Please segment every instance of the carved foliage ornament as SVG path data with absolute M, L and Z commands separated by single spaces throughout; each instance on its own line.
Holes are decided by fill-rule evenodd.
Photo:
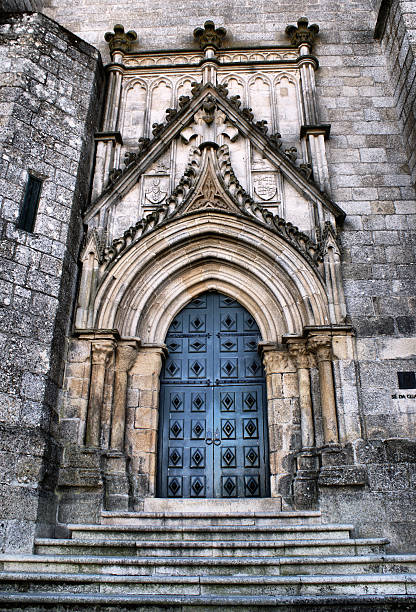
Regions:
M 211 46 L 215 48 L 220 48 L 224 39 L 226 35 L 226 31 L 224 27 L 216 28 L 214 22 L 209 20 L 204 23 L 204 28 L 196 28 L 193 34 L 195 39 L 199 44 L 201 49 L 205 49 L 206 47 Z
M 110 52 L 113 53 L 116 51 L 120 51 L 124 53 L 128 53 L 131 48 L 131 43 L 137 39 L 137 32 L 131 30 L 125 33 L 124 26 L 120 24 L 114 25 L 114 32 L 107 32 L 104 37 L 106 41 L 109 44 Z
M 308 19 L 305 17 L 301 17 L 297 22 L 297 26 L 291 25 L 286 26 L 286 33 L 290 38 L 291 44 L 297 47 L 302 44 L 308 44 L 310 48 L 312 47 L 316 37 L 319 31 L 319 26 L 315 24 L 308 26 Z

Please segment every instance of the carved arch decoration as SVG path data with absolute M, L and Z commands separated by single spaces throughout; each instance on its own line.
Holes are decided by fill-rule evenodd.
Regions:
M 161 206 L 138 228 L 131 228 L 130 237 L 106 250 L 102 257 L 101 278 L 97 288 L 90 320 L 95 328 L 117 328 L 123 336 L 139 336 L 149 342 L 162 342 L 166 330 L 158 320 L 166 317 L 158 314 L 158 294 L 164 310 L 175 312 L 175 305 L 170 306 L 170 300 L 180 308 L 200 289 L 201 274 L 210 289 L 219 281 L 225 293 L 237 298 L 253 315 L 254 302 L 238 288 L 247 286 L 259 302 L 255 309 L 264 338 L 275 341 L 284 333 L 301 333 L 305 325 L 327 325 L 331 322 L 318 245 L 290 224 L 284 222 L 253 202 L 242 189 L 234 175 L 229 159 L 227 146 L 219 147 L 213 143 L 206 143 L 195 150 L 176 197 Z M 177 287 L 184 287 L 183 299 L 177 296 Z

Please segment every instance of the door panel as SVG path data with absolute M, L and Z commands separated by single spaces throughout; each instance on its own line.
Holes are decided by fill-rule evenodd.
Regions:
M 161 374 L 158 487 L 160 497 L 263 497 L 269 495 L 268 458 L 265 381 L 263 368 L 257 349 L 260 334 L 255 320 L 236 300 L 217 293 L 207 293 L 196 298 L 175 318 L 169 329 L 166 340 L 169 354 Z

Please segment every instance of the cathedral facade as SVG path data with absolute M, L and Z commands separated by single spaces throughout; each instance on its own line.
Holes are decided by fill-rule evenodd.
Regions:
M 7 3 L 0 21 L 2 119 L 1 196 L 2 265 L 0 310 L 2 347 L 0 412 L 2 477 L 0 510 L 2 552 L 31 552 L 35 536 L 56 536 L 70 524 L 99 524 L 106 513 L 140 513 L 151 500 L 191 500 L 197 509 L 213 498 L 224 504 L 262 500 L 283 511 L 320 511 L 328 522 L 354 523 L 361 535 L 389 537 L 393 552 L 415 548 L 416 475 L 415 246 L 416 113 L 415 2 L 320 2 L 207 3 L 184 8 L 172 1 L 167 15 L 165 3 L 132 2 L 121 15 L 109 2 L 68 7 L 52 1 L 21 7 L 18 2 Z

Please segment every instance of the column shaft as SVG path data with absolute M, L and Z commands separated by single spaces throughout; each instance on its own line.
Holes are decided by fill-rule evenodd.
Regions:
M 114 343 L 111 341 L 102 341 L 92 342 L 92 361 L 89 396 L 85 442 L 86 446 L 100 447 L 101 420 L 101 415 L 103 402 L 106 368 L 114 349 Z
M 121 343 L 117 348 L 117 353 L 114 377 L 113 400 L 112 422 L 111 431 L 111 448 L 120 452 L 124 451 L 125 426 L 126 418 L 126 402 L 127 394 L 128 372 L 133 365 L 137 354 L 137 341 L 126 343 Z

